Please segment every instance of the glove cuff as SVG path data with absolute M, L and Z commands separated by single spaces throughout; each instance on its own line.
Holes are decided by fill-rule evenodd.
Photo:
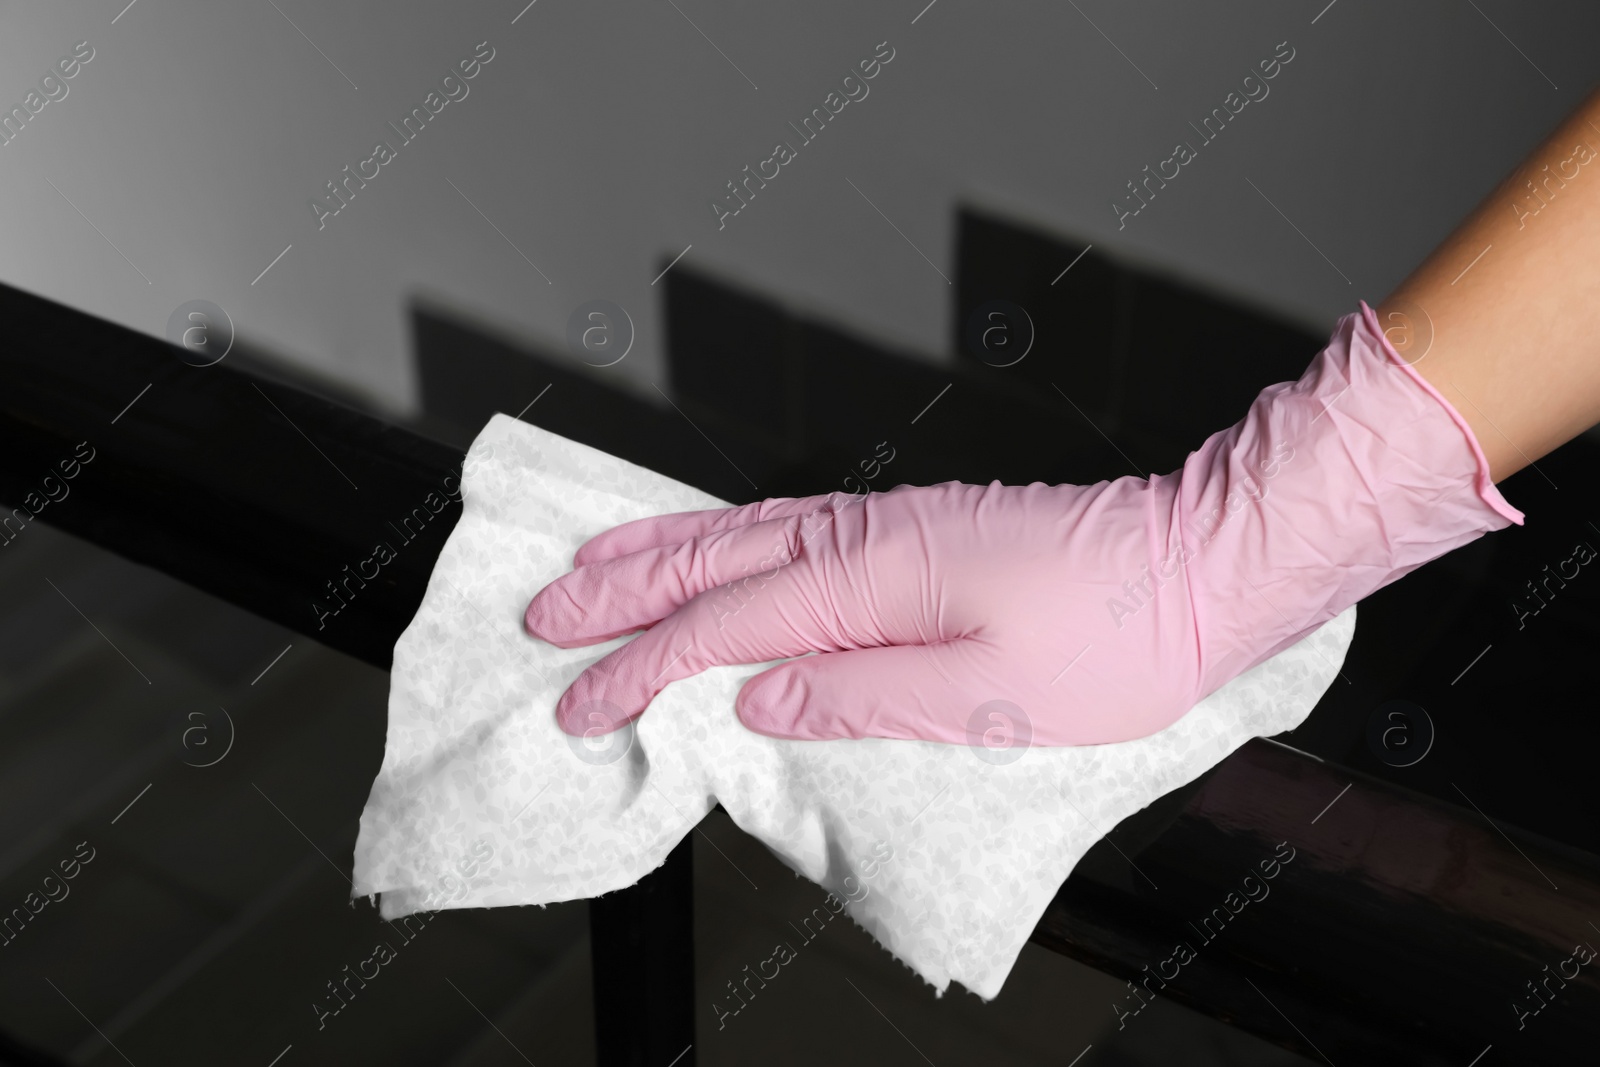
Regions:
M 1491 478 L 1490 466 L 1474 433 L 1465 419 L 1443 395 L 1397 352 L 1387 338 L 1374 310 L 1363 299 L 1360 303 L 1362 320 L 1371 341 L 1393 364 L 1397 364 L 1416 384 L 1437 401 L 1456 425 L 1464 437 L 1477 465 L 1476 490 L 1482 500 L 1491 508 L 1515 525 L 1524 525 L 1525 515 L 1505 499 Z
M 1483 452 L 1464 419 L 1386 340 L 1374 311 L 1363 302 L 1359 311 L 1345 315 L 1300 379 L 1264 388 L 1240 423 L 1209 438 L 1166 483 L 1173 498 L 1163 551 L 1183 552 L 1200 655 L 1195 701 L 1288 647 L 1353 604 L 1439 556 L 1525 518 L 1493 485 Z

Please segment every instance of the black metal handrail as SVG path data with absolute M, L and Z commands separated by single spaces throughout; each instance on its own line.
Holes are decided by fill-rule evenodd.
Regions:
M 1259 739 L 1251 741 L 1196 783 L 1124 822 L 1114 836 L 1122 852 L 1103 840 L 1079 863 L 1036 928 L 1033 941 L 1134 983 L 1123 1005 L 1106 1011 L 1131 1028 L 1144 997 L 1167 996 L 1317 1060 L 1341 1064 L 1467 1065 L 1493 1046 L 1481 1063 L 1566 1064 L 1600 1040 L 1600 982 L 1594 965 L 1567 964 L 1575 979 L 1545 981 L 1580 943 L 1600 944 L 1600 858 L 1367 775 Z

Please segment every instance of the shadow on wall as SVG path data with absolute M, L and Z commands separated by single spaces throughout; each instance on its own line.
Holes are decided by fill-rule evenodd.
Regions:
M 422 300 L 413 310 L 424 431 L 463 448 L 496 410 L 524 419 L 734 501 L 945 481 L 1080 482 L 1173 470 L 1208 435 L 1237 421 L 1264 386 L 1297 377 L 1325 340 L 1176 281 L 1136 270 L 1074 242 L 1060 240 L 965 210 L 960 214 L 956 315 L 951 330 L 956 359 L 945 365 L 891 351 L 786 306 L 680 264 L 664 277 L 670 377 L 641 397 L 618 378 L 566 354 L 518 344 Z

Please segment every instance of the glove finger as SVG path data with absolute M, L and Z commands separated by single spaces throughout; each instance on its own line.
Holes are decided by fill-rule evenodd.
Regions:
M 835 606 L 854 599 L 820 590 L 820 572 L 803 553 L 777 576 L 751 578 L 732 591 L 722 586 L 705 591 L 629 643 L 591 665 L 571 685 L 557 704 L 557 718 L 563 729 L 578 735 L 594 727 L 587 714 L 597 708 L 618 727 L 637 718 L 656 695 L 671 682 L 698 674 L 711 666 L 758 663 L 820 651 L 833 652 L 876 636 L 846 627 L 835 613 Z
M 771 570 L 792 560 L 800 550 L 800 517 L 771 519 L 706 533 L 679 543 L 666 544 L 580 566 L 547 585 L 527 605 L 524 622 L 528 633 L 567 649 L 597 643 L 658 623 L 705 590 Z
M 991 749 L 1027 745 L 1033 733 L 1025 711 L 985 679 L 996 677 L 993 647 L 975 640 L 961 639 L 928 645 L 899 645 L 838 652 L 804 658 L 763 671 L 743 685 L 735 706 L 742 723 L 755 732 L 784 739 L 813 740 L 867 737 L 928 740 Z
M 807 515 L 817 511 L 832 510 L 861 496 L 836 492 L 823 495 L 800 498 L 775 498 L 735 507 L 686 512 L 644 518 L 616 526 L 585 542 L 575 553 L 574 566 L 579 567 L 653 548 L 675 545 L 714 533 L 773 519 Z

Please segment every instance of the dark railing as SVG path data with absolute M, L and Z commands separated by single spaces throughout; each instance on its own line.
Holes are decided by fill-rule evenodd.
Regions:
M 1445 803 L 1262 740 L 1250 742 L 1197 783 L 1126 821 L 1113 835 L 1122 852 L 1102 841 L 1079 863 L 1034 931 L 1033 941 L 1134 983 L 1118 1013 L 1123 1027 L 1134 1028 L 1143 997 L 1170 997 L 1309 1057 L 1338 1064 L 1466 1065 L 1470 1063 L 1559 1064 L 1585 1061 L 1600 1043 L 1600 983 L 1594 967 L 1568 961 L 1566 981 L 1557 973 L 1581 943 L 1600 944 L 1600 861 L 1594 856 Z
M 0 500 L 20 507 L 83 441 L 95 457 L 77 472 L 70 497 L 41 511 L 43 520 L 382 669 L 390 668 L 394 643 L 414 616 L 437 556 L 461 511 L 452 501 L 364 585 L 342 586 L 347 570 L 370 556 L 374 541 L 398 537 L 385 526 L 413 512 L 462 463 L 459 451 L 290 387 L 262 382 L 223 365 L 188 367 L 174 346 L 21 291 L 0 285 L 0 315 L 9 335 L 0 358 Z M 591 902 L 597 1039 L 607 1066 L 667 1064 L 693 1042 L 692 874 L 688 841 L 639 885 Z M 329 582 L 346 589 L 341 610 L 329 592 Z M 677 1062 L 692 1067 L 693 1051 Z

